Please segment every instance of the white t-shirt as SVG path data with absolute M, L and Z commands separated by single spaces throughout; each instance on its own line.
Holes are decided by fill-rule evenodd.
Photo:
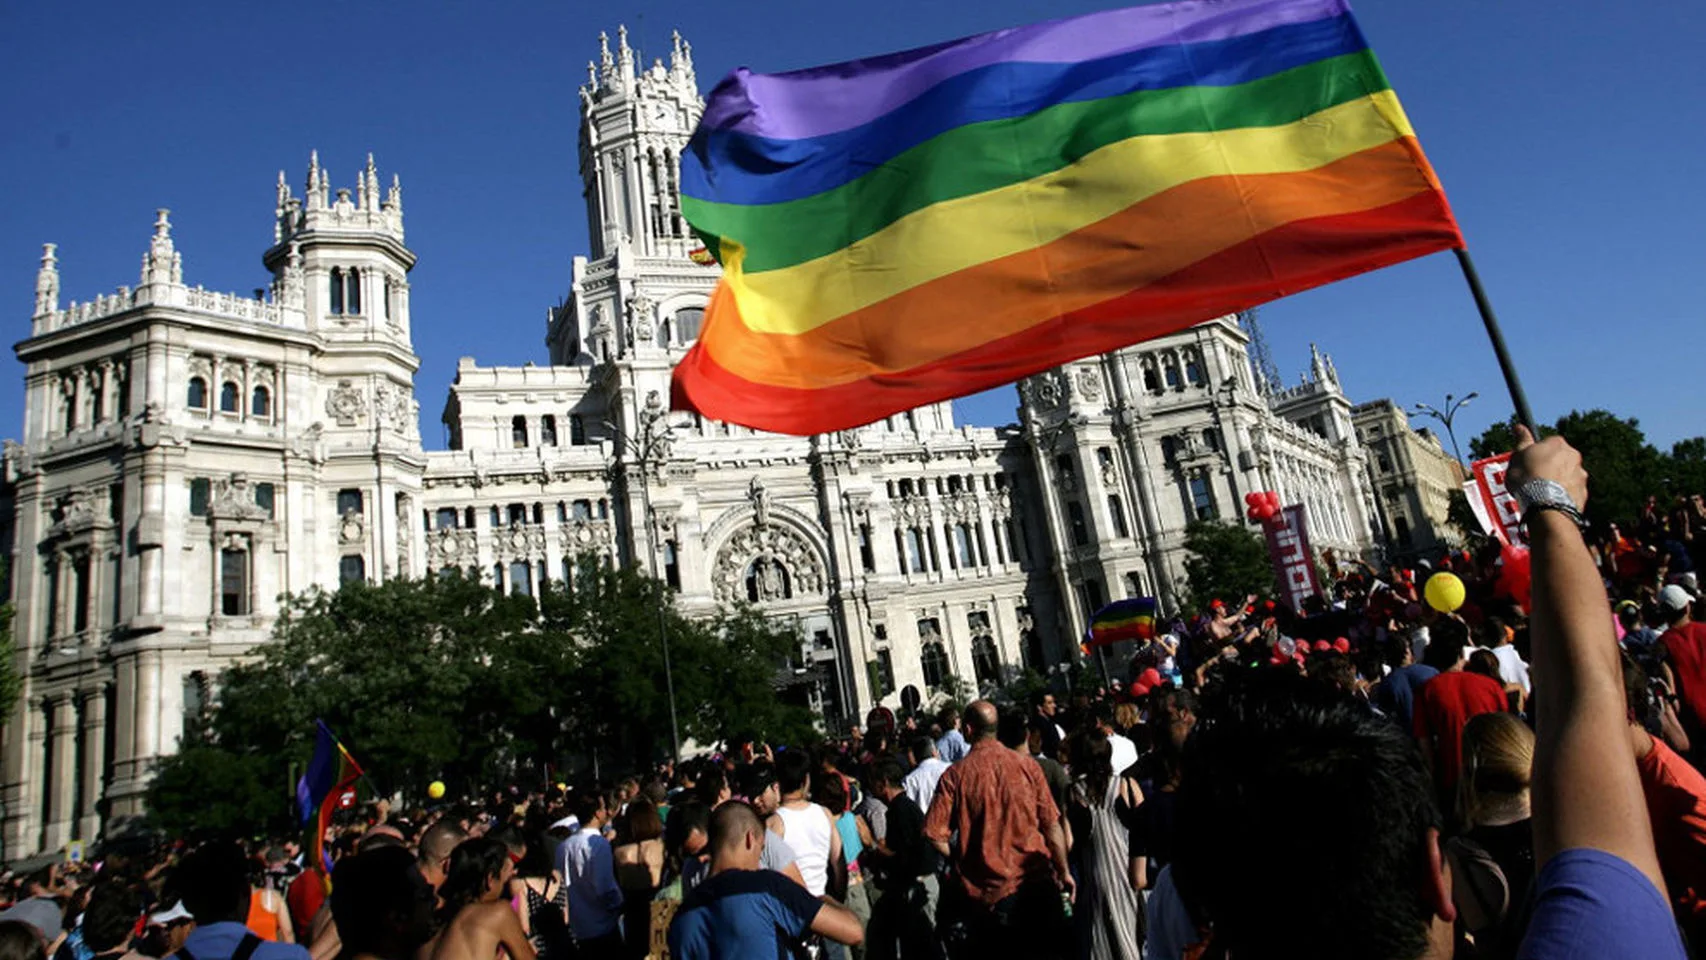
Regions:
M 1518 684 L 1525 694 L 1531 691 L 1528 666 L 1513 645 L 1504 644 L 1491 649 L 1499 662 L 1500 678 L 1505 684 Z
M 1138 752 L 1133 741 L 1117 733 L 1110 733 L 1108 739 L 1111 749 L 1111 765 L 1114 776 L 1118 777 L 1138 761 Z

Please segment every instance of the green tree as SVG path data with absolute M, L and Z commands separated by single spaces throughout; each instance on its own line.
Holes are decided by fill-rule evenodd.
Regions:
M 539 597 L 503 596 L 480 582 L 458 576 L 314 589 L 288 599 L 267 645 L 250 661 L 225 671 L 208 722 L 192 734 L 182 753 L 161 762 L 149 796 L 149 810 L 158 823 L 246 831 L 276 829 L 289 820 L 290 770 L 304 767 L 313 749 L 315 718 L 324 720 L 363 766 L 374 791 L 420 797 L 431 780 L 444 780 L 454 795 L 472 793 L 596 755 L 604 772 L 632 769 L 669 753 L 670 718 L 659 619 L 667 629 L 682 736 L 705 742 L 735 732 L 767 740 L 801 742 L 813 732 L 808 711 L 778 702 L 774 681 L 799 646 L 798 633 L 745 607 L 697 620 L 681 617 L 666 586 L 633 570 L 582 563 L 572 591 L 554 583 L 543 586 Z
M 1603 409 L 1583 412 L 1572 412 L 1556 421 L 1555 430 L 1583 455 L 1583 464 L 1590 476 L 1590 495 L 1586 510 L 1590 519 L 1600 522 L 1636 517 L 1646 496 L 1662 492 L 1664 473 L 1663 457 L 1646 439 L 1636 420 L 1619 418 Z
M 1665 481 L 1668 492 L 1674 495 L 1687 496 L 1706 493 L 1706 437 L 1696 437 L 1678 441 L 1673 445 L 1665 464 Z
M 1261 537 L 1243 525 L 1229 522 L 1195 521 L 1187 526 L 1185 537 L 1186 612 L 1205 610 L 1213 599 L 1220 598 L 1230 604 L 1239 602 L 1248 594 L 1272 594 L 1275 589 L 1274 576 L 1266 545 Z

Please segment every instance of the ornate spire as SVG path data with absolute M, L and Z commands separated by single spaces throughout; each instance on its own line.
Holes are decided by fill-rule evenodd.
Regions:
M 609 45 L 609 38 L 607 32 L 602 31 L 599 33 L 600 49 L 600 64 L 603 70 L 607 72 L 613 68 L 614 63 L 611 51 Z
M 1311 343 L 1311 378 L 1313 382 L 1322 383 L 1328 381 L 1328 376 L 1322 355 L 1319 351 L 1316 344 Z
M 317 150 L 312 150 L 305 191 L 307 199 L 307 209 L 312 210 L 319 209 L 325 205 L 324 182 L 324 176 L 318 161 Z
M 385 206 L 400 215 L 402 211 L 402 197 L 399 174 L 394 173 L 387 198 L 385 202 Z
M 620 24 L 618 31 L 618 62 L 624 77 L 629 78 L 633 77 L 634 61 L 634 52 L 628 42 L 628 34 L 625 24 Z
M 679 31 L 672 31 L 672 51 L 670 61 L 671 73 L 691 73 L 693 68 L 691 50 L 691 45 L 681 37 Z
M 587 87 L 591 90 L 596 90 L 598 83 L 598 69 L 597 64 L 593 61 L 589 60 L 588 65 L 588 76 Z
M 363 176 L 363 183 L 365 199 L 362 205 L 363 209 L 377 210 L 381 202 L 380 189 L 373 155 L 370 151 L 367 156 L 367 161 Z
M 168 208 L 159 208 L 157 214 L 149 250 L 144 259 L 141 280 L 142 285 L 157 284 L 177 284 L 181 282 L 181 259 L 172 240 Z
M 57 311 L 60 283 L 57 268 L 56 243 L 44 243 L 40 266 L 36 282 L 34 315 L 39 317 Z

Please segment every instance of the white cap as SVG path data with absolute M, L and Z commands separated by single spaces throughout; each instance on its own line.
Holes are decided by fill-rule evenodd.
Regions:
M 1691 604 L 1694 598 L 1682 587 L 1675 584 L 1671 584 L 1664 587 L 1659 594 L 1659 601 L 1662 608 L 1668 612 L 1673 613 L 1681 612 Z
M 182 901 L 178 901 L 168 909 L 151 914 L 148 918 L 148 924 L 153 925 L 165 926 L 179 920 L 193 920 L 193 916 L 184 906 Z

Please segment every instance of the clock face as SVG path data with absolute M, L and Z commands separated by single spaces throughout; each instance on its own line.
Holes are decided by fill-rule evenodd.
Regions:
M 660 103 L 653 106 L 651 112 L 651 119 L 654 124 L 664 129 L 673 129 L 675 125 L 675 116 L 668 106 Z

